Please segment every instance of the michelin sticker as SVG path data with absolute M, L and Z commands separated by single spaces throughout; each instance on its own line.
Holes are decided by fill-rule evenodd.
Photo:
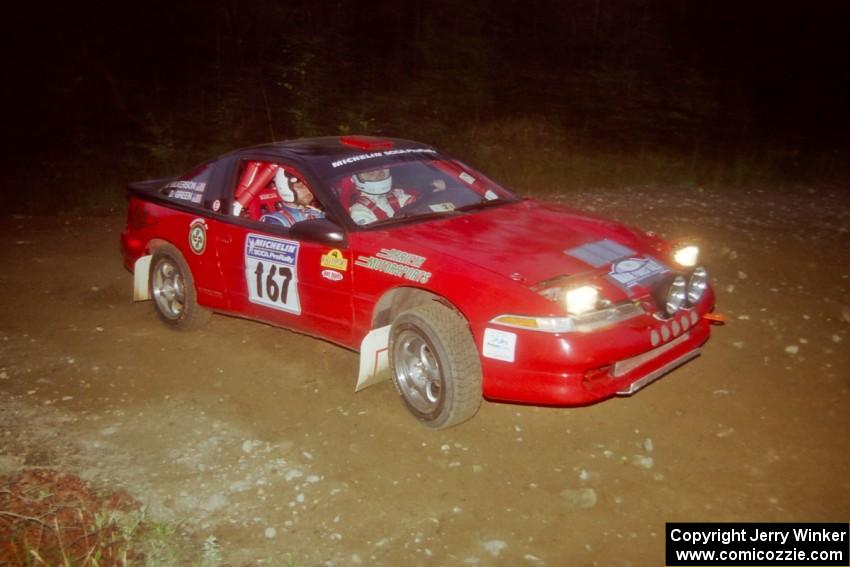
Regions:
M 190 224 L 188 237 L 190 248 L 195 254 L 200 255 L 205 251 L 206 243 L 206 232 L 207 228 L 206 221 L 201 218 L 196 218 Z
M 627 287 L 633 286 L 656 275 L 669 271 L 667 267 L 651 258 L 636 258 L 632 257 L 612 264 L 612 268 L 608 275 L 621 284 Z
M 355 261 L 355 265 L 423 284 L 428 282 L 432 275 L 431 272 L 420 269 L 427 258 L 395 249 L 383 249 L 374 256 L 361 256 Z
M 429 148 L 402 148 L 359 154 L 331 162 L 331 167 L 335 168 L 364 160 L 372 159 L 380 157 L 389 156 L 420 153 L 431 154 L 436 153 L 436 150 Z
M 298 292 L 297 266 L 299 242 L 255 234 L 247 234 L 245 244 L 245 276 L 250 302 L 298 315 L 302 314 Z
M 484 357 L 500 360 L 513 363 L 515 360 L 515 353 L 517 337 L 515 333 L 488 328 L 485 329 L 482 353 Z

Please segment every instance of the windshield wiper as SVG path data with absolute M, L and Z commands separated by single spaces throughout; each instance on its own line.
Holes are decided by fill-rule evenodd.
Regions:
M 462 206 L 453 210 L 458 211 L 467 211 L 485 208 L 491 206 L 507 204 L 516 202 L 516 199 L 506 199 L 500 198 L 492 199 L 482 198 L 477 202 Z
M 423 213 L 398 213 L 391 217 L 373 222 L 367 225 L 363 225 L 364 229 L 366 227 L 382 226 L 386 224 L 392 224 L 399 221 L 412 219 L 423 220 L 456 215 L 461 213 L 493 206 L 518 202 L 521 199 L 507 199 L 501 198 L 491 199 L 483 198 L 476 202 L 449 210 L 427 212 Z
M 388 218 L 376 221 L 367 225 L 362 225 L 365 227 L 372 227 L 387 224 L 392 224 L 393 222 L 412 219 L 418 220 L 422 219 L 422 220 L 455 215 L 461 209 L 451 209 L 453 210 L 435 211 L 424 213 L 400 213 Z

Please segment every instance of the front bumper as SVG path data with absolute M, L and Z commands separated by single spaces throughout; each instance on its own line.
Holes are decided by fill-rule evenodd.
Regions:
M 701 317 L 708 309 L 699 307 L 681 312 L 668 321 L 658 321 L 649 316 L 603 331 L 584 334 L 573 333 L 553 334 L 511 329 L 517 336 L 514 363 L 482 357 L 483 393 L 488 399 L 541 405 L 574 406 L 586 405 L 617 395 L 630 395 L 698 355 L 701 347 L 709 338 L 711 322 Z M 713 305 L 712 297 L 706 299 L 705 304 Z

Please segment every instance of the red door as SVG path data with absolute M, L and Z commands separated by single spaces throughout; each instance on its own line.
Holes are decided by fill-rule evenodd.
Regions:
M 235 225 L 222 221 L 210 221 L 217 225 L 215 246 L 231 309 L 234 313 L 323 337 L 344 344 L 350 344 L 352 333 L 352 263 L 349 251 L 311 242 L 299 241 L 289 237 L 285 229 L 275 229 L 264 223 L 243 223 L 250 226 Z

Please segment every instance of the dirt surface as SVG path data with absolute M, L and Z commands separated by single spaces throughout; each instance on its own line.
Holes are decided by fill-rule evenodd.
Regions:
M 668 190 L 584 193 L 563 201 L 670 236 L 700 236 L 727 326 L 717 327 L 702 356 L 633 396 L 574 410 L 485 403 L 473 421 L 443 432 L 429 431 L 409 417 L 388 382 L 354 393 L 358 356 L 331 344 L 253 322 L 215 315 L 206 329 L 190 334 L 170 332 L 157 320 L 150 303 L 132 303 L 132 276 L 121 267 L 118 238 L 124 218 L 4 217 L 0 234 L 0 404 L 0 474 L 42 468 L 58 469 L 128 493 L 146 505 L 150 517 L 181 522 L 201 540 L 215 534 L 229 563 L 288 559 L 296 565 L 663 565 L 665 521 L 847 521 L 850 517 L 850 206 L 846 192 L 835 188 L 805 188 L 780 192 Z

